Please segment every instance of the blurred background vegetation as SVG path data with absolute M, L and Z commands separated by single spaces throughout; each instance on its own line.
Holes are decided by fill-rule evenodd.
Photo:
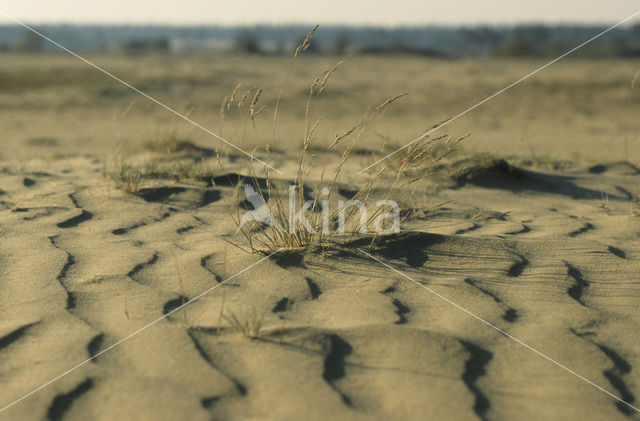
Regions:
M 315 35 L 313 47 L 308 53 L 325 54 L 410 54 L 435 57 L 546 57 L 560 54 L 608 28 L 603 25 L 520 25 L 516 26 L 485 26 L 453 27 L 437 26 L 389 28 L 368 26 L 325 26 Z M 70 49 L 83 52 L 121 52 L 138 53 L 146 51 L 183 52 L 240 52 L 248 54 L 280 55 L 289 53 L 310 28 L 302 25 L 262 25 L 247 27 L 204 26 L 198 27 L 172 26 L 140 26 L 44 25 L 35 28 Z M 588 57 L 640 57 L 640 23 L 634 26 L 617 28 L 576 54 Z M 1 25 L 0 30 L 0 50 L 30 51 L 28 52 L 55 51 L 56 47 L 48 43 L 29 31 L 17 25 Z

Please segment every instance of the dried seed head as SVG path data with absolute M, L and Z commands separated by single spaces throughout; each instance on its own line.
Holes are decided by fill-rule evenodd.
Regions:
M 431 130 L 439 127 L 451 120 L 453 119 L 451 117 L 436 123 L 431 126 L 428 130 Z
M 311 86 L 310 93 L 312 95 L 315 93 L 316 89 L 320 82 L 320 77 L 319 77 L 315 79 Z
M 338 68 L 343 62 L 341 61 L 329 69 L 324 72 L 321 77 L 321 82 L 319 87 L 317 91 L 316 90 L 316 95 L 322 93 L 324 90 L 326 86 L 327 82 L 329 78 Z
M 313 135 L 318 125 L 320 124 L 321 120 L 317 120 L 311 127 L 308 132 L 304 141 L 303 147 L 306 151 L 311 144 L 315 139 Z
M 471 132 L 468 133 L 458 138 L 454 143 L 456 145 L 458 144 L 467 138 L 471 136 Z
M 342 134 L 340 135 L 335 135 L 335 139 L 329 147 L 330 150 L 334 149 L 343 139 L 347 137 L 354 132 L 358 125 L 356 125 L 351 128 Z
M 236 96 L 240 87 L 241 87 L 242 83 L 238 83 L 234 89 L 228 104 L 227 105 L 227 110 L 229 111 L 235 102 Z
M 260 98 L 262 92 L 262 88 L 258 88 L 249 107 L 249 113 L 252 117 L 253 119 L 255 112 L 255 108 Z
M 294 54 L 294 58 L 301 54 L 308 49 L 311 43 L 311 39 L 313 35 L 319 26 L 320 25 L 316 25 L 306 36 L 304 40 L 302 42 L 297 48 Z
M 381 111 L 382 110 L 392 103 L 401 98 L 407 95 L 408 95 L 408 93 L 405 93 L 398 95 L 391 98 L 387 100 L 374 109 L 377 111 Z
M 219 115 L 221 119 L 224 119 L 225 112 L 225 108 L 229 107 L 228 106 L 228 101 L 229 97 L 227 96 L 226 95 L 220 105 Z
M 252 90 L 250 89 L 251 90 L 247 90 L 243 95 L 241 99 L 238 103 L 237 107 L 240 108 L 242 107 L 247 100 Z
M 254 117 L 261 113 L 265 108 L 266 110 L 266 105 L 264 105 L 259 108 L 259 109 L 255 111 L 253 115 Z

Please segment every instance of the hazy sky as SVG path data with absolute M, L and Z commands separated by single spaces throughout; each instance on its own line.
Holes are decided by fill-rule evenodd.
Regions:
M 325 23 L 397 25 L 502 23 L 535 22 L 606 23 L 618 21 L 640 10 L 640 0 L 398 0 L 394 1 L 372 0 L 327 0 L 321 1 L 299 0 L 226 1 L 210 0 L 0 0 L 0 10 L 26 22 L 113 23 L 229 24 L 276 23 L 300 22 L 305 23 Z M 9 21 L 0 15 L 0 23 Z

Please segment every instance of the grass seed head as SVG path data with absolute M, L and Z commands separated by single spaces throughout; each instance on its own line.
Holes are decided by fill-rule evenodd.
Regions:
M 227 105 L 227 110 L 230 111 L 230 110 L 233 106 L 235 102 L 236 97 L 239 89 L 241 87 L 242 83 L 238 83 L 234 89 L 228 104 Z
M 409 94 L 407 93 L 402 93 L 404 94 L 397 95 L 393 97 L 388 99 L 377 107 L 376 106 L 376 111 L 381 111 L 384 109 L 389 105 L 401 98 Z
M 294 58 L 299 56 L 300 55 L 309 48 L 309 47 L 311 43 L 311 39 L 316 30 L 318 29 L 319 25 L 316 25 L 306 36 L 304 40 L 302 42 L 297 48 L 294 54 Z

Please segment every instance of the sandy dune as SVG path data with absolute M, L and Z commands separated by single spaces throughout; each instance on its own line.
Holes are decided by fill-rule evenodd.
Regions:
M 408 213 L 400 234 L 387 237 L 369 251 L 367 238 L 338 243 L 321 253 L 309 252 L 300 260 L 274 256 L 4 411 L 0 418 L 13 420 L 224 419 L 322 420 L 327 419 L 461 419 L 637 419 L 634 410 L 359 252 L 361 248 L 422 284 L 635 406 L 640 389 L 637 309 L 640 304 L 637 207 L 631 201 L 640 185 L 640 170 L 626 163 L 591 166 L 578 164 L 570 171 L 561 173 L 494 166 L 455 180 L 439 172 L 419 182 L 403 204 Z M 243 253 L 223 239 L 238 241 L 229 208 L 235 186 L 197 181 L 160 180 L 131 195 L 118 190 L 110 179 L 103 177 L 104 162 L 97 156 L 81 155 L 55 160 L 33 160 L 23 167 L 5 161 L 0 188 L 0 385 L 3 407 L 260 259 L 261 255 Z M 247 340 L 220 316 L 223 305 L 225 313 L 250 318 L 252 313 L 263 315 L 266 323 L 258 339 Z M 363 158 L 347 170 L 353 172 L 361 168 Z
M 338 238 L 321 251 L 281 252 L 234 277 L 265 256 L 241 251 L 228 241 L 245 246 L 234 222 L 237 183 L 251 184 L 246 157 L 223 146 L 221 164 L 216 159 L 218 144 L 201 131 L 70 56 L 6 53 L 0 62 L 2 149 L 0 155 L 0 405 L 0 420 L 369 420 L 639 419 L 638 411 L 599 390 L 598 386 L 637 408 L 640 394 L 638 323 L 640 292 L 638 257 L 640 170 L 626 161 L 639 162 L 637 104 L 637 60 L 563 60 L 449 125 L 445 131 L 456 138 L 473 132 L 459 152 L 438 164 L 432 174 L 395 193 L 404 218 L 400 233 L 382 238 L 370 249 L 370 237 Z M 403 92 L 410 92 L 371 123 L 339 178 L 337 194 L 347 200 L 366 181 L 355 173 L 373 162 L 381 146 L 387 154 L 438 122 L 457 114 L 546 63 L 541 60 L 437 60 L 414 57 L 353 57 L 345 61 L 321 96 L 314 99 L 313 118 L 321 119 L 311 160 L 317 165 L 307 178 L 306 194 L 316 196 L 323 160 L 335 166 L 341 155 L 326 150 L 336 137 L 361 121 L 366 111 Z M 263 56 L 99 55 L 90 59 L 248 151 L 272 143 L 281 187 L 286 188 L 296 172 L 310 84 L 338 59 L 324 55 L 298 58 L 280 103 L 277 130 L 273 130 L 273 104 L 291 64 L 290 58 Z M 119 159 L 151 174 L 129 195 L 112 180 Z M 256 340 L 247 339 L 230 323 L 233 314 L 240 322 L 265 322 Z M 247 106 L 259 86 L 267 109 L 249 122 Z M 394 180 L 385 175 L 377 181 L 370 200 L 385 198 Z M 247 99 L 243 108 L 228 106 L 234 87 L 241 83 Z M 162 151 L 166 139 L 180 142 L 181 150 Z M 563 367 L 502 334 L 497 329 L 520 340 Z M 176 311 L 183 303 L 209 290 L 206 295 Z M 374 260 L 379 259 L 410 279 Z M 254 187 L 264 191 L 263 178 Z

